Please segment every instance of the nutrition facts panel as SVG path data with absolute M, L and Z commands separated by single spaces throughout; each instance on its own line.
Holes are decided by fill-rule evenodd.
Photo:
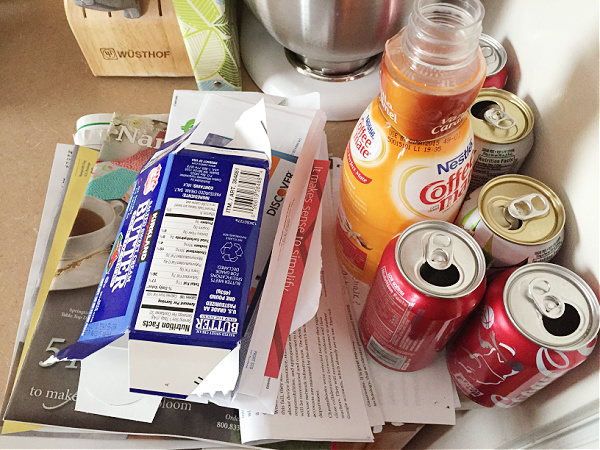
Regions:
M 190 335 L 193 327 L 194 314 L 218 208 L 218 203 L 186 199 L 168 198 L 162 222 L 156 241 L 155 248 L 135 327 L 136 330 Z

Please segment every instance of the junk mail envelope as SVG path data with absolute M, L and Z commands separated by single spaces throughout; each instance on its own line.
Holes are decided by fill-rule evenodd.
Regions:
M 128 335 L 130 391 L 183 398 L 236 346 L 241 338 L 269 172 L 269 155 L 258 151 L 192 144 L 180 145 L 186 135 L 155 154 L 139 174 L 114 246 L 79 340 L 56 355 L 57 359 L 82 359 L 124 335 Z

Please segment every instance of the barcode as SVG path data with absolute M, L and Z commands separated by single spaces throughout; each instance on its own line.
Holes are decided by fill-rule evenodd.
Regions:
M 367 345 L 367 350 L 371 355 L 375 359 L 385 366 L 396 369 L 400 369 L 406 360 L 406 356 L 397 355 L 391 352 L 382 346 L 371 335 L 371 337 Z
M 264 169 L 238 165 L 233 165 L 223 215 L 237 217 L 255 221 L 257 219 L 261 203 L 261 198 L 265 172 Z

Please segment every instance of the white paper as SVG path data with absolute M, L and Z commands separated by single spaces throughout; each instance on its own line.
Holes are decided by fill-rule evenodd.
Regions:
M 277 379 L 266 376 L 264 368 L 255 374 L 256 383 L 260 383 L 259 388 L 252 392 L 243 391 L 238 388 L 234 392 L 232 384 L 233 379 L 232 372 L 237 373 L 237 360 L 230 354 L 194 391 L 188 400 L 204 402 L 208 400 L 222 406 L 251 409 L 260 412 L 273 413 L 279 384 Z M 313 317 L 318 307 L 320 293 L 321 247 L 321 217 L 319 212 L 312 235 L 311 242 L 292 320 L 290 332 L 305 323 Z M 283 288 L 279 294 L 279 298 L 265 297 L 264 290 L 257 317 L 262 313 L 269 313 L 277 321 Z M 284 280 L 291 262 L 291 250 L 289 256 L 280 259 L 280 263 L 275 265 L 271 261 L 267 278 L 275 271 L 283 276 Z M 296 209 L 301 209 L 303 204 L 300 200 L 305 198 L 306 191 L 297 192 L 300 198 L 291 197 L 296 195 L 293 191 L 286 196 Z M 269 336 L 265 328 L 260 327 L 261 341 L 265 345 L 264 350 L 268 355 L 273 337 L 273 333 Z M 319 149 L 318 156 L 326 161 L 327 149 L 324 135 Z M 276 240 L 273 252 L 278 253 L 278 241 Z M 274 323 L 271 329 L 275 327 Z
M 346 297 L 346 311 L 351 328 L 354 333 L 353 346 L 356 363 L 359 372 L 363 397 L 368 414 L 370 423 L 375 433 L 380 432 L 385 422 L 375 388 L 375 381 L 371 372 L 367 354 L 359 338 L 357 324 L 360 314 L 360 310 L 355 309 L 355 296 L 361 296 L 352 290 L 356 290 L 360 283 L 364 289 L 369 287 L 353 278 L 351 280 L 345 270 L 341 267 L 344 283 L 344 293 Z M 333 205 L 337 205 L 341 180 L 342 164 L 341 158 L 332 158 L 332 168 L 331 172 Z M 350 287 L 347 283 L 351 283 Z M 353 295 L 349 295 L 351 291 Z
M 272 162 L 271 149 L 271 144 L 267 132 L 267 124 L 264 100 L 261 99 L 257 104 L 243 112 L 235 123 L 235 131 L 233 139 L 227 145 L 227 147 L 255 150 L 263 152 L 268 158 L 270 167 Z
M 125 337 L 118 340 L 89 356 L 81 361 L 81 369 L 75 409 L 77 411 L 119 418 L 151 423 L 162 401 L 162 397 L 129 392 L 128 361 L 128 354 Z
M 454 425 L 456 421 L 452 383 L 445 363 L 445 352 L 441 352 L 432 364 L 418 371 L 401 373 L 385 368 L 369 357 L 371 372 L 376 381 L 375 385 L 378 396 L 382 400 L 381 406 L 386 422 Z
M 24 342 L 37 296 L 39 291 L 45 268 L 67 188 L 67 184 L 74 160 L 74 145 L 57 144 L 53 161 L 41 219 L 25 293 L 20 321 L 16 340 L 15 353 L 19 342 Z
M 324 126 L 326 119 L 323 113 L 317 112 L 308 134 L 295 170 L 283 207 L 282 214 L 275 239 L 275 244 L 271 257 L 270 268 L 266 278 L 261 301 L 257 315 L 255 329 L 261 333 L 253 333 L 246 358 L 240 378 L 237 393 L 246 395 L 259 396 L 264 380 L 264 374 L 281 300 L 281 296 L 285 286 L 285 281 L 294 243 L 294 239 L 299 222 L 302 204 L 308 183 L 314 159 L 321 146 Z
M 358 331 L 358 317 L 355 312 L 346 291 L 344 293 L 346 296 L 345 309 L 351 329 L 354 334 L 354 338 L 352 342 L 355 361 L 359 374 L 361 385 L 361 391 L 363 396 L 363 400 L 368 413 L 370 424 L 374 429 L 374 431 L 380 430 L 385 421 L 380 399 L 381 395 L 376 387 L 377 382 L 372 372 L 370 359 L 361 342 Z
M 281 97 L 265 94 L 258 92 L 221 92 L 190 90 L 175 90 L 173 95 L 166 135 L 165 139 L 167 142 L 176 138 L 190 129 L 196 124 L 196 120 L 201 106 L 206 96 L 211 95 L 242 101 L 253 104 L 264 98 L 267 108 L 272 105 L 288 106 L 297 109 L 299 108 L 316 110 L 320 108 L 319 93 L 313 93 L 289 98 Z
M 346 317 L 343 284 L 334 248 L 334 210 L 332 206 L 331 191 L 329 186 L 325 191 L 323 199 L 323 286 L 319 308 L 315 318 L 298 329 L 290 337 L 285 354 L 275 414 L 271 415 L 245 410 L 240 410 L 240 423 L 242 442 L 256 444 L 286 439 L 367 442 L 374 441 L 369 420 L 362 397 L 358 373 L 353 355 L 352 334 Z

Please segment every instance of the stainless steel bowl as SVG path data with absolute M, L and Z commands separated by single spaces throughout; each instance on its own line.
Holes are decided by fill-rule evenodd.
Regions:
M 368 66 L 371 59 L 383 51 L 386 40 L 396 34 L 405 23 L 412 6 L 412 0 L 244 0 L 247 5 L 272 37 L 284 47 L 295 54 L 290 60 L 298 60 L 317 74 L 328 76 L 344 75 L 358 71 L 363 67 Z

